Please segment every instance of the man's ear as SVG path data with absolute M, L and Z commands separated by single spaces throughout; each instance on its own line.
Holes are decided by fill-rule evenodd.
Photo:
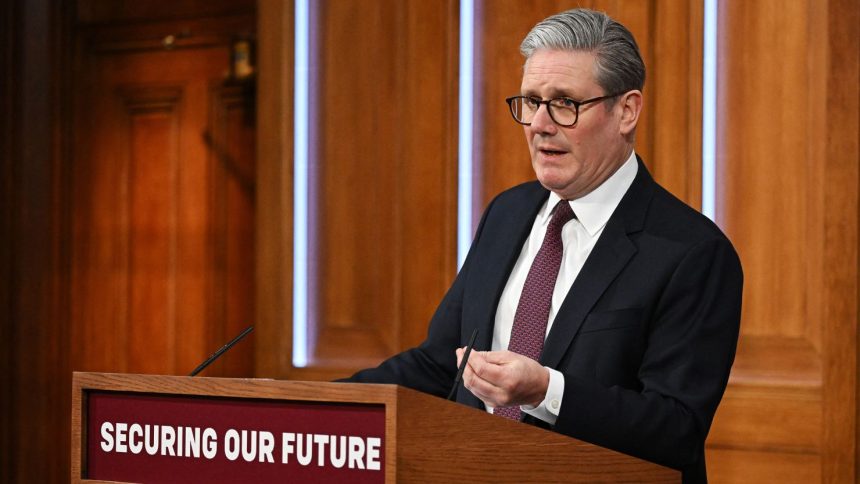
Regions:
M 619 103 L 622 112 L 619 124 L 620 134 L 626 136 L 635 132 L 639 117 L 643 104 L 643 99 L 641 91 L 637 90 L 633 90 L 625 93 Z

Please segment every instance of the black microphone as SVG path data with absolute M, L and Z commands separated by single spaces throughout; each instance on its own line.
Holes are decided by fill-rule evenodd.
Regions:
M 479 330 L 475 327 L 466 348 L 455 378 L 454 384 L 447 398 L 448 400 L 452 400 L 456 393 L 456 390 L 460 382 L 469 357 L 475 342 Z
M 248 334 L 254 330 L 253 324 L 244 330 L 232 340 L 215 352 L 196 368 L 191 372 L 189 376 L 195 376 L 211 364 L 223 354 Z

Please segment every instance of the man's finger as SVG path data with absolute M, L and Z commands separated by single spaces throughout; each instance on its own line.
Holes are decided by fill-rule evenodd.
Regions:
M 497 356 L 493 356 L 494 352 L 484 352 L 473 362 L 470 356 L 469 364 L 475 373 L 479 375 L 482 379 L 489 381 L 497 386 L 506 378 L 507 374 L 506 366 L 507 362 Z
M 498 406 L 500 401 L 505 398 L 505 393 L 499 388 L 492 383 L 482 379 L 473 372 L 464 373 L 463 381 L 465 388 L 487 405 L 494 406 Z
M 501 365 L 508 364 L 519 359 L 528 357 L 506 350 L 500 351 L 493 351 L 485 353 L 485 359 L 487 362 Z
M 492 374 L 492 365 L 488 364 L 483 357 L 483 353 L 479 352 L 473 352 L 470 357 L 465 369 L 463 377 L 464 381 L 474 386 L 478 385 L 478 382 L 483 382 L 491 386 L 495 387 L 493 380 L 487 378 L 488 374 Z

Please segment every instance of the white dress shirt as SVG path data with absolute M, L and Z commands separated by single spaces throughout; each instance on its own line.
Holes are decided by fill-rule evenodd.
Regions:
M 569 202 L 576 218 L 565 224 L 562 230 L 563 252 L 561 264 L 554 289 L 547 327 L 548 334 L 558 311 L 572 285 L 596 243 L 610 217 L 635 178 L 638 168 L 635 153 L 631 153 L 625 163 L 603 183 L 587 195 Z M 508 280 L 497 308 L 491 350 L 496 351 L 508 348 L 515 314 L 525 281 L 533 261 L 541 247 L 553 209 L 561 199 L 557 194 L 550 192 L 549 198 L 537 214 L 531 230 Z M 549 387 L 545 398 L 537 407 L 521 406 L 521 411 L 554 425 L 560 411 L 564 389 L 564 376 L 558 371 L 547 367 L 550 375 Z M 492 412 L 492 408 L 488 406 L 487 411 Z

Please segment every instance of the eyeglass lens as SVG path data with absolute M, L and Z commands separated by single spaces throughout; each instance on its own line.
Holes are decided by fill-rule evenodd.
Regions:
M 549 113 L 551 118 L 557 123 L 561 125 L 574 125 L 577 119 L 577 108 L 572 100 L 565 98 L 557 98 L 551 100 L 548 104 Z M 530 124 L 534 118 L 541 104 L 545 104 L 534 98 L 520 96 L 511 100 L 511 111 L 514 117 L 519 123 Z

